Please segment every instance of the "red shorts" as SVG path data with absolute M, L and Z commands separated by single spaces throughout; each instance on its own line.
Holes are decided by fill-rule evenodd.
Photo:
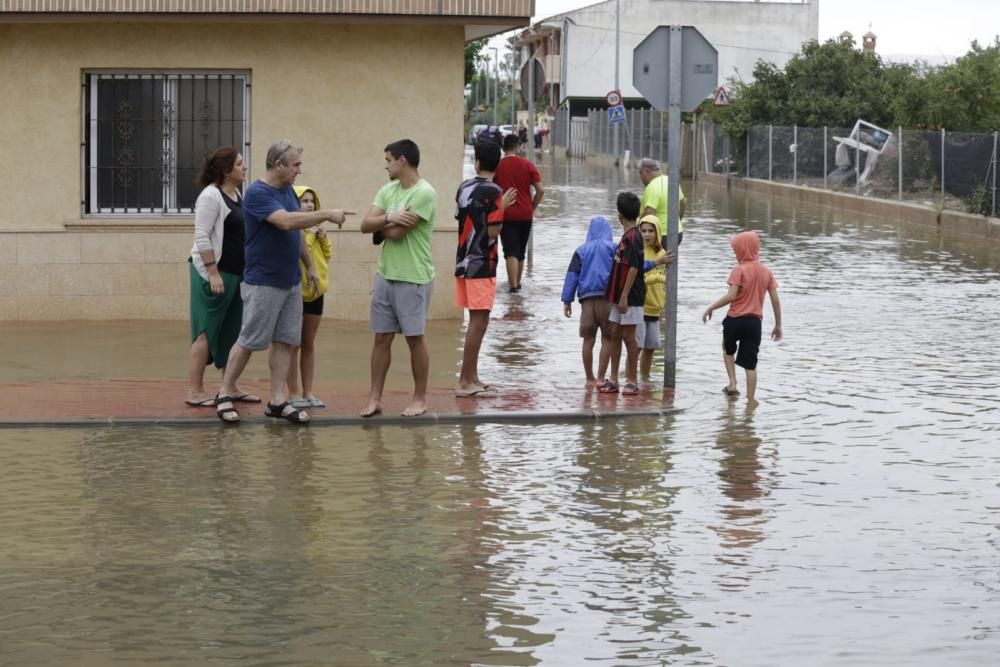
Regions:
M 455 277 L 455 303 L 457 307 L 473 310 L 492 310 L 494 302 L 496 283 L 496 277 L 486 278 L 468 279 L 460 277 Z

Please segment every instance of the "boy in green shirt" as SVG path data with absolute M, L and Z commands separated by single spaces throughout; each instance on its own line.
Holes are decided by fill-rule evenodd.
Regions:
M 415 392 L 410 403 L 402 412 L 402 416 L 417 416 L 426 412 L 426 394 L 429 371 L 429 355 L 424 339 L 425 323 L 433 288 L 434 268 L 431 252 L 431 241 L 436 210 L 437 196 L 432 186 L 420 177 L 418 169 L 420 159 L 419 148 L 410 139 L 403 139 L 385 146 L 386 169 L 391 181 L 381 188 L 361 225 L 361 232 L 380 235 L 384 241 L 380 256 L 370 310 L 370 329 L 375 336 L 371 358 L 371 391 L 369 401 L 360 414 L 364 417 L 371 417 L 382 412 L 381 399 L 391 359 L 391 346 L 396 333 L 404 334 L 410 351 Z

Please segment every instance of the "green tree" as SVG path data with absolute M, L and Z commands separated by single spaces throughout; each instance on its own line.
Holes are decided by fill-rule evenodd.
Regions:
M 480 54 L 487 44 L 487 38 L 473 41 L 465 44 L 464 55 L 465 68 L 464 69 L 464 83 L 468 84 L 472 82 L 476 74 L 476 64 Z
M 708 117 L 721 124 L 725 133 L 741 141 L 750 127 L 757 125 L 798 125 L 802 127 L 852 127 L 859 118 L 887 128 L 897 127 L 965 132 L 992 132 L 1000 129 L 1000 37 L 987 47 L 973 41 L 968 53 L 951 64 L 930 68 L 926 63 L 900 64 L 884 62 L 879 56 L 866 56 L 850 41 L 809 42 L 782 69 L 763 61 L 756 63 L 753 83 L 731 82 L 733 100 L 730 106 L 716 109 L 707 104 L 702 106 Z
M 823 43 L 812 41 L 803 45 L 802 52 L 793 57 L 782 70 L 770 63 L 759 60 L 754 70 L 754 80 L 751 84 L 735 83 L 732 105 L 712 113 L 730 136 L 743 137 L 750 126 L 767 124 L 784 125 L 850 127 L 860 118 L 881 126 L 894 122 L 896 89 L 914 73 L 911 66 L 887 65 L 877 56 L 867 56 L 857 49 L 852 41 L 829 40 Z
M 974 41 L 966 55 L 957 59 L 954 63 L 931 70 L 907 91 L 898 111 L 899 123 L 905 126 L 933 129 L 945 128 L 952 131 L 971 132 L 992 132 L 1000 129 L 1000 38 L 995 38 L 991 45 L 983 47 Z

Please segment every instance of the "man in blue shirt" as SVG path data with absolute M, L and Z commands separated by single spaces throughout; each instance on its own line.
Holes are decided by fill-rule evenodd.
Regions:
M 324 209 L 311 212 L 301 212 L 292 186 L 302 167 L 302 148 L 284 139 L 270 146 L 266 159 L 266 174 L 247 188 L 243 201 L 246 236 L 244 281 L 240 287 L 244 310 L 240 336 L 231 349 L 222 384 L 216 400 L 217 415 L 223 422 L 234 423 L 241 419 L 233 403 L 238 399 L 236 384 L 253 352 L 270 348 L 270 398 L 265 415 L 299 423 L 309 422 L 310 414 L 293 407 L 287 400 L 286 384 L 292 348 L 300 344 L 302 313 L 300 258 L 307 269 L 307 281 L 316 285 L 318 279 L 309 254 L 302 243 L 300 230 L 328 221 L 341 226 L 351 211 Z

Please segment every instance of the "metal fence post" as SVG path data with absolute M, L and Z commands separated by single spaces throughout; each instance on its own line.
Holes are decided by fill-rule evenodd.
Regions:
M 998 156 L 997 152 L 998 146 L 998 133 L 994 132 L 993 164 L 992 185 L 992 214 L 995 218 L 997 215 L 997 176 Z
M 727 187 L 729 187 L 730 165 L 730 155 L 731 151 L 730 142 L 730 138 L 727 134 L 724 137 L 724 142 L 725 148 L 724 152 L 725 166 L 725 174 L 727 181 Z M 995 175 L 995 169 L 994 172 Z
M 941 130 L 941 208 L 944 209 L 945 189 L 945 149 L 946 131 L 943 127 Z
M 768 180 L 771 181 L 773 176 L 773 125 L 769 125 L 769 147 Z
M 751 159 L 750 155 L 751 147 L 751 135 L 752 127 L 747 129 L 747 138 L 746 161 L 746 170 L 745 177 L 749 179 L 751 175 L 750 173 Z
M 824 189 L 828 189 L 828 127 L 824 125 L 823 132 L 823 185 Z
M 901 126 L 896 129 L 898 130 L 897 139 L 897 151 L 898 173 L 898 200 L 902 201 L 903 197 L 903 130 Z
M 861 134 L 859 129 L 858 135 L 855 140 L 856 144 L 855 162 L 856 182 L 856 195 L 860 196 L 860 171 L 861 151 L 860 147 L 861 145 L 860 138 Z
M 692 130 L 693 135 L 692 142 L 692 180 L 697 182 L 698 168 L 698 152 L 699 148 L 698 125 L 698 116 L 696 112 L 693 117 Z
M 652 158 L 654 154 L 654 132 L 655 110 L 651 108 L 648 113 L 647 130 L 649 151 L 648 153 L 648 157 Z
M 793 126 L 793 144 L 795 148 L 793 155 L 793 184 L 797 184 L 797 170 L 798 132 L 798 128 L 797 124 Z

